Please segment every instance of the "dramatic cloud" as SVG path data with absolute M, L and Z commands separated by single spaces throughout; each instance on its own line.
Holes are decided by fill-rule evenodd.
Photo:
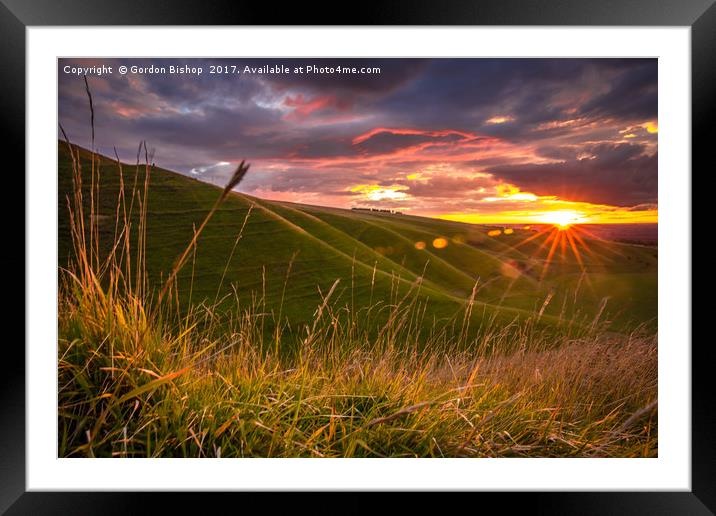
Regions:
M 507 165 L 489 168 L 488 171 L 495 177 L 520 186 L 540 196 L 555 195 L 563 199 L 619 206 L 629 206 L 646 203 L 656 204 L 657 200 L 657 156 L 645 154 L 644 145 L 624 144 L 602 144 L 584 147 L 581 151 L 569 148 L 556 148 L 544 149 L 543 153 L 562 160 L 554 163 L 542 164 Z
M 243 192 L 275 199 L 348 207 L 396 207 L 413 213 L 469 220 L 500 220 L 568 205 L 598 219 L 643 220 L 657 217 L 657 61 L 653 59 L 61 59 L 59 63 L 59 120 L 73 141 L 89 146 L 89 112 L 82 74 L 64 72 L 69 67 L 113 66 L 113 74 L 87 75 L 95 106 L 96 144 L 100 152 L 113 154 L 115 146 L 122 159 L 134 160 L 140 139 L 149 142 L 158 165 L 221 185 L 240 159 L 249 159 L 253 171 L 241 185 Z M 168 72 L 171 67 L 203 68 L 201 74 Z M 130 68 L 127 74 L 116 73 L 120 65 Z

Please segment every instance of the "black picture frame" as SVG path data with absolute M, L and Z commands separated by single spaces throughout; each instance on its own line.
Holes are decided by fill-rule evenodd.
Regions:
M 203 1 L 191 0 L 125 0 L 121 2 L 106 0 L 0 0 L 0 61 L 3 79 L 0 106 L 4 162 L 18 173 L 5 175 L 5 189 L 11 188 L 24 213 L 25 186 L 23 173 L 25 133 L 25 31 L 28 26 L 57 25 L 404 25 L 516 25 L 691 26 L 692 116 L 692 169 L 706 168 L 716 134 L 716 4 L 711 0 L 485 0 L 443 2 L 408 0 L 341 7 L 320 5 L 252 3 L 226 0 Z M 479 493 L 482 498 L 504 498 L 496 501 L 511 509 L 549 514 L 716 514 L 716 416 L 711 368 L 714 362 L 711 339 L 703 339 L 692 346 L 692 490 L 688 492 L 514 493 Z M 181 509 L 192 510 L 194 504 L 203 503 L 186 494 L 116 493 L 53 493 L 25 492 L 25 353 L 17 338 L 4 341 L 3 372 L 0 376 L 0 514 L 101 514 L 153 512 L 152 503 L 158 501 L 165 512 Z M 316 512 L 337 510 L 329 499 L 316 493 L 286 496 L 269 495 L 271 513 L 309 502 Z M 341 512 L 366 512 L 378 502 L 363 494 L 351 493 L 341 503 Z M 0 254 L 3 270 L 24 270 L 27 276 L 24 243 L 20 252 Z M 247 503 L 263 503 L 254 494 L 211 494 L 211 506 L 241 497 L 241 510 L 247 510 Z M 413 495 L 400 501 L 401 513 L 424 505 L 422 495 Z M 13 242 L 25 242 L 25 227 L 15 223 L 6 225 Z M 15 293 L 25 292 L 18 273 L 12 273 L 5 281 L 6 288 Z M 692 321 L 707 307 L 693 303 Z M 17 299 L 10 305 L 32 310 Z M 686 179 L 691 171 L 680 171 Z M 700 205 L 694 196 L 692 206 Z

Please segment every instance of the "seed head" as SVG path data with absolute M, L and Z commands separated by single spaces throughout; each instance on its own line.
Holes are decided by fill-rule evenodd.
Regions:
M 222 199 L 224 198 L 241 182 L 249 168 L 250 164 L 245 164 L 245 160 L 242 160 L 238 167 L 225 187 L 222 193 Z

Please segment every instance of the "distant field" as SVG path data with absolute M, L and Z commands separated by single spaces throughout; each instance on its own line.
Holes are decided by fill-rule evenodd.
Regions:
M 615 328 L 638 323 L 655 323 L 657 304 L 657 248 L 586 239 L 589 252 L 583 251 L 584 272 L 572 252 L 558 250 L 542 279 L 547 254 L 542 237 L 523 243 L 534 231 L 515 228 L 511 235 L 488 236 L 494 228 L 414 216 L 329 208 L 263 200 L 236 192 L 223 204 L 200 238 L 195 260 L 181 272 L 179 284 L 183 305 L 221 298 L 235 287 L 245 302 L 260 297 L 266 309 L 296 325 L 310 321 L 323 293 L 339 278 L 340 282 L 333 299 L 355 308 L 405 295 L 420 276 L 425 277 L 418 294 L 428 303 L 431 318 L 448 319 L 461 309 L 477 284 L 475 318 L 496 316 L 506 321 L 540 309 L 548 298 L 544 318 L 590 320 L 602 307 L 604 316 L 612 319 Z M 151 173 L 148 208 L 147 269 L 151 283 L 156 284 L 167 272 L 218 195 L 219 188 L 170 171 L 154 168 Z M 115 161 L 104 158 L 100 172 L 99 225 L 101 243 L 110 246 L 115 232 L 115 209 L 119 187 L 119 173 Z M 71 190 L 71 160 L 64 144 L 59 145 L 59 193 L 58 204 L 60 264 L 66 263 L 70 250 L 66 197 Z M 129 192 L 135 177 L 140 185 L 144 180 L 144 168 L 123 164 L 125 187 Z M 250 208 L 243 234 L 232 256 L 232 249 Z M 440 249 L 433 245 L 437 238 L 445 245 Z

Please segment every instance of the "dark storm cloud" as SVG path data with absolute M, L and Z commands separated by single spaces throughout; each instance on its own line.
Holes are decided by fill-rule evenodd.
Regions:
M 657 155 L 644 154 L 645 146 L 630 144 L 601 144 L 584 148 L 592 156 L 578 159 L 573 151 L 567 149 L 561 155 L 558 149 L 550 149 L 549 153 L 554 157 L 559 155 L 565 160 L 560 162 L 547 164 L 506 165 L 490 168 L 488 171 L 498 178 L 511 183 L 520 185 L 523 189 L 544 196 L 555 195 L 566 199 L 618 206 L 631 206 L 657 202 Z
M 651 117 L 656 118 L 657 106 L 657 68 L 650 61 L 639 63 L 626 73 L 622 73 L 616 80 L 612 87 L 606 92 L 593 98 L 581 107 L 581 113 L 585 115 L 594 115 L 604 117 L 615 117 L 627 120 L 642 119 Z
M 626 110 L 625 106 L 650 87 L 656 89 L 656 67 L 654 61 L 593 59 L 484 59 L 478 60 L 450 59 L 433 61 L 425 73 L 382 103 L 382 107 L 424 122 L 428 125 L 451 122 L 452 128 L 474 129 L 478 128 L 490 134 L 520 135 L 542 122 L 566 120 L 574 117 L 576 112 L 598 114 L 602 116 L 622 116 Z M 639 101 L 639 115 L 656 118 L 656 106 L 650 97 Z M 505 126 L 484 124 L 491 116 L 511 114 L 515 117 L 515 123 Z
M 82 77 L 61 73 L 64 65 L 158 66 L 181 65 L 201 66 L 205 71 L 201 76 L 156 74 L 89 76 L 95 107 L 98 150 L 111 154 L 115 146 L 123 159 L 132 160 L 141 139 L 156 150 L 156 164 L 185 173 L 202 169 L 201 178 L 220 183 L 228 172 L 219 163 L 250 159 L 254 178 L 241 185 L 247 191 L 261 189 L 276 192 L 310 192 L 343 196 L 357 182 L 389 185 L 400 179 L 412 197 L 459 195 L 485 180 L 465 179 L 475 172 L 487 172 L 528 192 L 629 207 L 656 202 L 656 136 L 643 128 L 657 118 L 657 65 L 654 59 L 103 59 L 61 59 L 59 78 L 59 120 L 73 141 L 89 145 L 89 112 Z M 208 74 L 209 65 L 245 67 L 274 66 L 381 67 L 380 74 Z M 428 166 L 448 163 L 453 172 L 412 182 L 403 178 Z

